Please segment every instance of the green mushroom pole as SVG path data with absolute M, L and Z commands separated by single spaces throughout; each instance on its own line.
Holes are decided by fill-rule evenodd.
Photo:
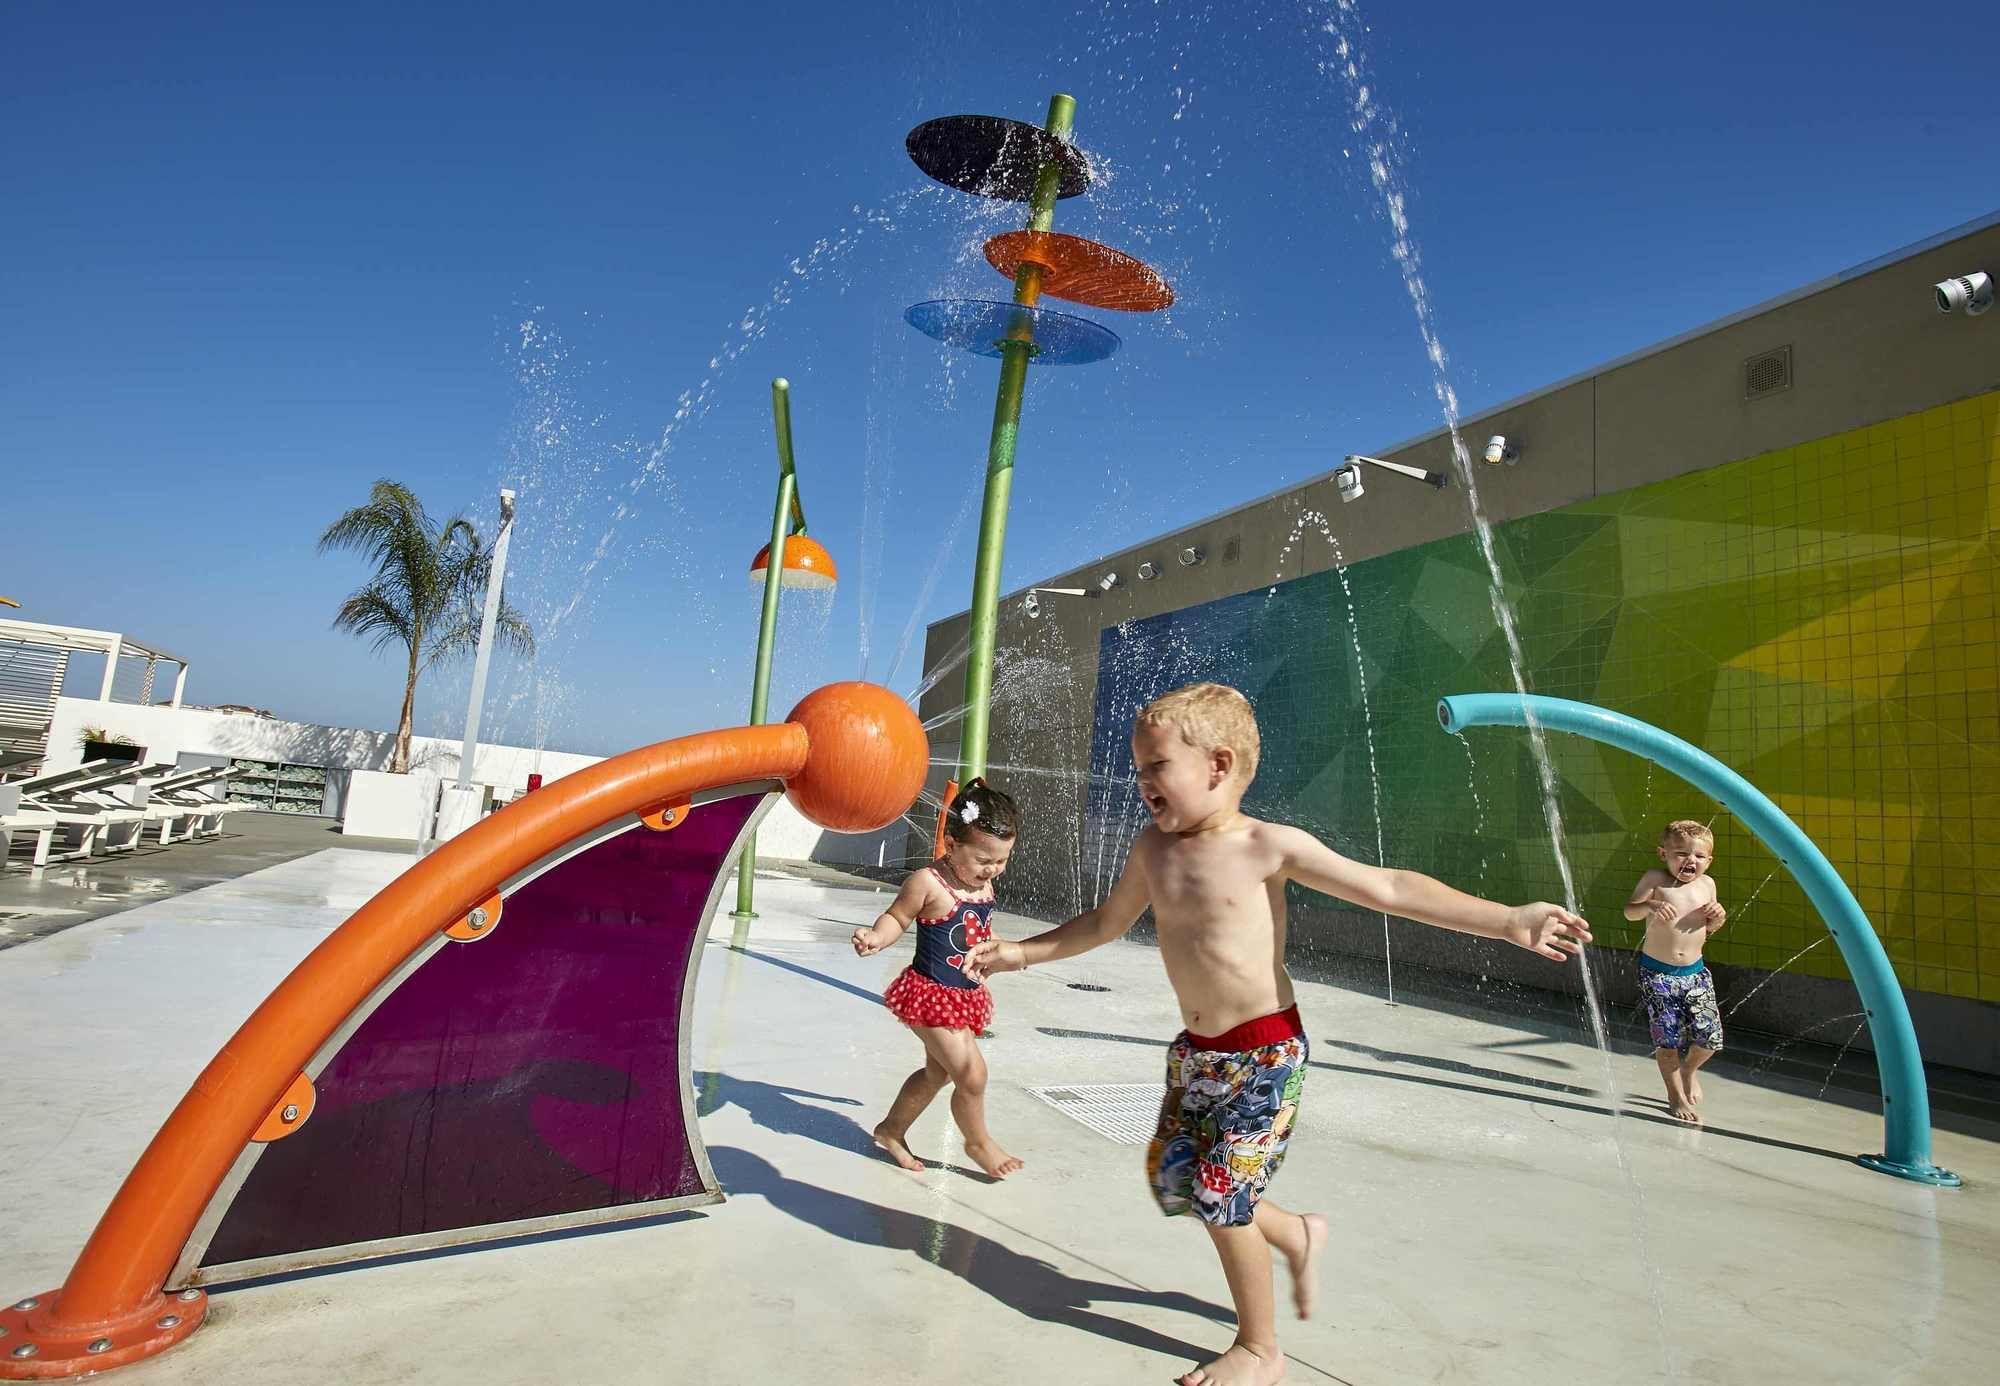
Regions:
M 772 523 L 772 535 L 767 557 L 749 724 L 760 725 L 766 723 L 769 683 L 784 562 L 785 543 L 790 533 L 804 533 L 806 527 L 802 505 L 798 498 L 792 446 L 788 380 L 781 377 L 772 381 L 772 403 L 780 476 Z M 754 919 L 753 892 L 757 842 L 753 833 L 741 852 L 738 865 L 737 905 L 731 917 L 739 922 Z
M 1017 437 L 1028 366 L 1035 352 L 1030 314 L 1018 314 L 1001 346 L 1002 362 L 989 447 L 986 480 L 970 610 L 971 622 L 965 686 L 965 715 L 957 784 L 963 785 L 986 771 L 1000 578 Z M 1046 232 L 1052 227 L 1062 168 L 1053 162 L 1040 170 L 1030 203 L 1029 230 Z M 1072 129 L 1076 102 L 1070 95 L 1059 93 L 1051 96 L 1045 130 L 1066 141 Z M 1043 267 L 1023 262 L 1015 278 L 1014 303 L 1028 308 L 1040 298 Z

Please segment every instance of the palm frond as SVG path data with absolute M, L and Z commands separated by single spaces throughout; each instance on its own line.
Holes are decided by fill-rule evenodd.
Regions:
M 399 645 L 407 651 L 412 641 L 412 632 L 406 611 L 376 582 L 371 582 L 350 595 L 340 608 L 331 627 L 363 637 L 373 636 L 371 648 L 376 652 Z
M 423 665 L 426 669 L 476 652 L 480 628 L 483 620 L 483 604 L 476 608 L 469 603 L 456 609 L 430 631 Z M 495 645 L 525 656 L 533 656 L 536 648 L 531 625 L 520 611 L 506 602 L 504 596 L 496 618 L 494 636 Z
M 380 564 L 390 552 L 405 549 L 412 534 L 426 534 L 432 526 L 419 500 L 406 486 L 384 478 L 373 485 L 368 503 L 347 511 L 321 534 L 318 551 L 345 550 L 360 552 Z
M 521 612 L 507 603 L 503 592 L 502 603 L 496 621 L 495 638 L 497 643 L 523 656 L 534 657 L 537 648 L 531 625 Z
M 455 613 L 430 631 L 422 666 L 425 670 L 452 661 L 476 650 L 480 622 L 477 618 L 461 613 Z
M 441 529 L 438 542 L 440 551 L 459 544 L 474 553 L 480 550 L 483 542 L 476 526 L 462 515 L 452 517 Z

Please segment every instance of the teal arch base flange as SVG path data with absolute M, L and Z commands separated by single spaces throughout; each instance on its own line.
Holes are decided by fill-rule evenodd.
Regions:
M 1849 888 L 1818 848 L 1776 805 L 1740 775 L 1699 748 L 1648 723 L 1586 703 L 1537 695 L 1486 693 L 1442 697 L 1437 712 L 1444 730 L 1456 734 L 1471 726 L 1538 726 L 1611 745 L 1654 762 L 1713 798 L 1758 836 L 1798 881 L 1833 936 L 1860 994 L 1877 1060 L 1883 1099 L 1885 1154 L 1857 1156 L 1858 1163 L 1871 1170 L 1930 1185 L 1957 1187 L 1961 1177 L 1931 1162 L 1928 1093 L 1917 1040 L 1902 991 L 1874 929 Z

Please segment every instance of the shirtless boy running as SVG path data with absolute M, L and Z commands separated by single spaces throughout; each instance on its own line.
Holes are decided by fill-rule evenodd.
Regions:
M 1072 956 L 1121 937 L 1149 904 L 1154 911 L 1161 954 L 1186 1027 L 1167 1050 L 1166 1100 L 1146 1162 L 1153 1195 L 1166 1215 L 1192 1213 L 1204 1222 L 1221 1259 L 1239 1323 L 1230 1349 L 1180 1379 L 1184 1386 L 1268 1385 L 1286 1372 L 1274 1326 L 1272 1252 L 1284 1254 L 1291 1272 L 1297 1313 L 1308 1318 L 1316 1296 L 1316 1263 L 1328 1235 L 1323 1217 L 1287 1211 L 1262 1196 L 1285 1156 L 1307 1068 L 1308 1046 L 1285 965 L 1287 880 L 1377 911 L 1513 943 L 1559 963 L 1592 937 L 1583 919 L 1545 902 L 1512 908 L 1461 893 L 1425 875 L 1351 862 L 1303 831 L 1250 818 L 1239 807 L 1257 767 L 1260 739 L 1248 699 L 1225 685 L 1195 684 L 1161 696 L 1138 714 L 1132 740 L 1139 785 L 1153 824 L 1136 842 L 1109 897 L 1095 909 L 1027 941 L 990 940 L 974 950 L 967 972 L 978 977 Z

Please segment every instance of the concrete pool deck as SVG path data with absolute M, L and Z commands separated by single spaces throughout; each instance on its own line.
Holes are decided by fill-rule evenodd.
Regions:
M 1071 1114 L 1146 1108 L 1177 1019 L 1156 952 L 1133 942 L 997 982 L 988 1113 L 995 1133 L 1028 1167 L 1000 1184 L 969 1172 L 941 1102 L 912 1135 L 935 1168 L 906 1174 L 875 1153 L 866 1135 L 920 1051 L 874 999 L 908 949 L 856 960 L 846 939 L 887 897 L 865 889 L 776 878 L 759 880 L 760 920 L 734 938 L 721 919 L 703 957 L 692 1051 L 704 1138 L 728 1202 L 646 1223 L 347 1268 L 218 1291 L 208 1323 L 181 1348 L 118 1374 L 131 1383 L 246 1381 L 858 1381 L 1166 1381 L 1229 1342 L 1228 1293 L 1200 1228 L 1156 1215 L 1139 1173 L 1142 1152 Z M 1965 1188 L 1939 1191 L 1865 1171 L 1851 1157 L 1880 1147 L 1880 1111 L 1815 1096 L 1817 1084 L 1710 1069 L 1705 1131 L 1661 1120 L 1651 1059 L 1622 1049 L 1612 1059 L 1626 1115 L 1613 1122 L 1603 1055 L 1528 1017 L 1398 1005 L 1322 982 L 1299 985 L 1315 1050 L 1300 1125 L 1273 1195 L 1289 1207 L 1325 1211 L 1334 1229 L 1316 1318 L 1278 1324 L 1295 1382 L 1975 1382 L 2000 1358 L 2000 1126 L 1965 1114 L 1936 1132 L 1934 1158 L 1965 1176 Z M 0 1050 L 10 1061 L 0 1100 L 0 1296 L 56 1286 L 137 1153 L 219 1044 L 298 958 L 405 865 L 408 857 L 336 848 L 75 925 L 0 952 Z M 999 915 L 1003 934 L 1041 927 Z

